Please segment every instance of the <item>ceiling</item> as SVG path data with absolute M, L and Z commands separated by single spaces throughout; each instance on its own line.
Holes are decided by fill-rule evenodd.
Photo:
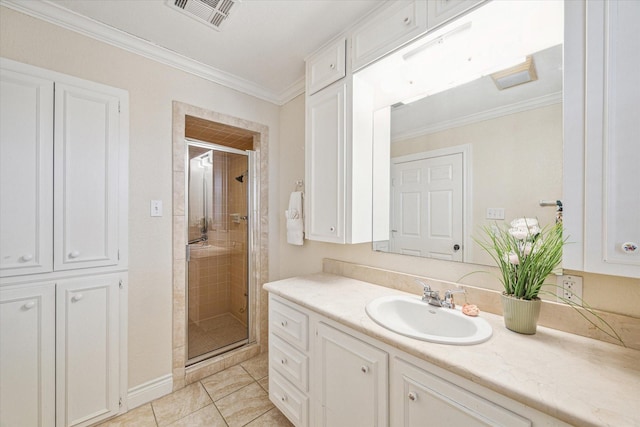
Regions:
M 196 62 L 192 66 L 200 71 L 200 75 L 217 77 L 226 85 L 276 103 L 281 104 L 304 91 L 304 58 L 313 52 L 367 13 L 383 3 L 379 0 L 240 0 L 233 8 L 228 18 L 219 31 L 204 24 L 175 9 L 165 0 L 48 0 L 37 2 L 22 2 L 15 0 L 3 0 L 3 4 L 20 10 L 41 17 L 48 14 L 58 16 L 54 22 L 59 23 L 59 16 L 66 12 L 77 20 L 86 17 L 147 42 L 150 47 L 160 47 Z M 76 25 L 86 29 L 88 23 L 84 22 Z

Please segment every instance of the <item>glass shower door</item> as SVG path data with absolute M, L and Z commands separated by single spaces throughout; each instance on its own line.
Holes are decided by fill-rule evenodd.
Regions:
M 188 221 L 187 276 L 187 360 L 191 364 L 246 344 L 249 338 L 248 281 L 248 223 L 249 160 L 246 152 L 233 149 L 216 150 L 208 144 L 190 143 L 188 161 L 187 215 Z

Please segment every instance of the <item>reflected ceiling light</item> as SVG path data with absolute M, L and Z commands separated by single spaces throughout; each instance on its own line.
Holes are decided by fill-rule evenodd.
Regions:
M 524 62 L 506 69 L 490 74 L 493 80 L 499 90 L 502 90 L 537 80 L 537 75 L 534 61 L 532 56 L 529 54 Z

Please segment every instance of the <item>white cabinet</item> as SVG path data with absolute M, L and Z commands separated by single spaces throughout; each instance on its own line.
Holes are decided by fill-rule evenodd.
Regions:
M 390 405 L 392 416 L 391 425 L 410 427 L 421 427 L 426 425 L 460 427 L 502 426 L 507 427 L 528 427 L 532 425 L 531 421 L 512 412 L 431 373 L 417 367 L 398 358 L 394 358 L 391 367 L 390 394 Z
M 388 376 L 387 353 L 323 323 L 317 325 L 317 344 L 314 354 L 316 358 L 317 368 L 314 378 L 316 382 L 318 406 L 316 425 L 321 426 L 384 426 L 388 425 L 387 400 L 387 380 Z
M 127 389 L 126 358 L 126 297 L 128 98 L 126 91 L 0 58 L 0 162 L 1 250 L 0 255 L 1 339 L 0 414 L 3 425 L 86 426 L 120 413 Z
M 306 427 L 310 425 L 309 360 L 309 318 L 302 308 L 292 306 L 285 301 L 271 295 L 269 299 L 269 393 L 270 399 L 291 422 L 298 427 Z
M 0 69 L 0 175 L 0 204 L 2 211 L 0 215 L 0 277 L 48 272 L 52 271 L 53 221 L 53 112 L 54 82 L 50 80 L 5 69 Z
M 346 76 L 346 38 L 342 38 L 335 43 L 331 45 L 320 54 L 315 56 L 306 63 L 306 73 L 308 80 L 308 84 L 307 91 L 310 96 L 321 89 Z
M 118 207 L 119 129 L 119 97 L 97 85 L 86 84 L 80 87 L 57 83 L 55 101 L 55 224 L 54 228 L 55 254 L 55 270 L 116 265 L 118 261 Z
M 351 36 L 352 44 L 352 70 L 356 71 L 371 62 L 383 56 L 407 42 L 419 36 L 427 30 L 427 2 L 420 0 L 403 1 L 392 2 L 359 25 L 353 29 Z
M 637 170 L 640 159 L 638 140 L 640 133 L 640 86 L 637 81 L 640 70 L 640 39 L 637 35 L 637 23 L 640 19 L 640 3 L 615 1 L 586 1 L 586 11 L 577 16 L 585 21 L 577 23 L 582 33 L 586 32 L 586 46 L 579 45 L 583 41 L 576 35 L 572 50 L 579 52 L 586 51 L 586 59 L 578 57 L 574 59 L 573 64 L 586 64 L 585 70 L 568 63 L 581 78 L 576 83 L 583 83 L 573 91 L 577 100 L 585 99 L 584 111 L 571 115 L 570 132 L 584 128 L 584 139 L 565 133 L 564 185 L 565 191 L 565 222 L 571 242 L 578 242 L 566 246 L 563 267 L 603 274 L 640 277 L 640 193 L 637 186 Z
M 54 426 L 55 419 L 55 283 L 45 283 L 40 285 L 5 288 L 0 289 L 0 426 Z
M 127 105 L 127 95 L 125 91 L 55 73 L 3 59 L 0 63 L 2 96 L 0 106 L 0 160 L 1 164 L 0 199 L 2 210 L 0 217 L 0 232 L 3 236 L 0 248 L 0 278 L 95 267 L 125 266 L 126 260 L 120 254 L 126 255 L 127 206 L 126 169 L 127 128 L 121 107 Z
M 453 18 L 486 0 L 431 0 L 427 2 L 427 15 L 428 27 L 431 29 Z
M 307 239 L 340 243 L 345 243 L 345 168 L 346 110 L 347 84 L 337 83 L 308 99 L 307 110 L 305 162 L 306 168 L 306 186 L 307 190 L 305 200 L 306 235 Z
M 120 285 L 124 286 L 119 274 L 63 280 L 58 282 L 56 300 L 56 355 L 57 395 L 66 397 L 57 401 L 57 420 L 59 426 L 87 425 L 117 414 L 119 410 L 120 337 L 119 328 L 120 310 L 119 297 Z

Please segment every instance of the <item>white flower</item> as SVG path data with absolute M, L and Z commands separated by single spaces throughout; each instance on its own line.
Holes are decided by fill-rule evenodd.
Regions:
M 518 255 L 515 253 L 509 253 L 507 257 L 510 264 L 515 265 L 519 265 L 520 260 Z
M 519 218 L 511 222 L 511 227 L 508 231 L 513 237 L 519 240 L 525 240 L 529 238 L 533 237 L 537 235 L 541 232 L 541 228 L 538 225 L 537 219 L 531 218 Z

